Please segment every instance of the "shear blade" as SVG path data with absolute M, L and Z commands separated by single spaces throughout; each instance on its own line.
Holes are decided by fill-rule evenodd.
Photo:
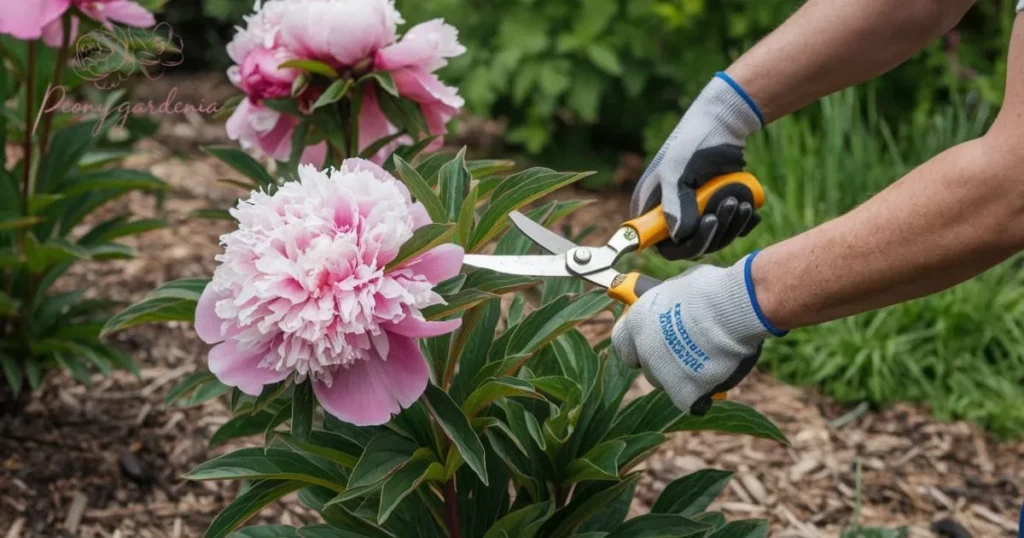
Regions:
M 525 276 L 540 276 L 563 277 L 573 276 L 566 267 L 564 255 L 536 255 L 514 256 L 488 255 L 471 255 L 465 255 L 464 264 L 480 268 L 489 269 L 501 273 Z
M 510 218 L 516 227 L 525 235 L 535 243 L 547 251 L 553 254 L 563 254 L 578 246 L 571 241 L 555 233 L 516 210 L 509 214 Z

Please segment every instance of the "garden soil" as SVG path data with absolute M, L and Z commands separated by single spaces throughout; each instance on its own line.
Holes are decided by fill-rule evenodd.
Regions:
M 730 397 L 753 406 L 772 419 L 788 435 L 790 445 L 716 433 L 679 433 L 642 466 L 644 472 L 630 513 L 641 514 L 672 479 L 709 466 L 737 472 L 713 507 L 732 519 L 768 518 L 775 537 L 830 537 L 853 522 L 858 505 L 862 526 L 909 527 L 909 536 L 930 537 L 943 528 L 951 536 L 995 537 L 1016 535 L 1018 509 L 1024 497 L 1024 442 L 997 442 L 974 425 L 938 422 L 922 408 L 903 405 L 880 411 L 841 406 L 811 390 L 789 387 L 758 372 L 731 393 Z M 207 349 L 184 323 L 135 328 L 114 336 L 113 341 L 133 357 L 141 372 L 138 377 L 122 372 L 106 378 L 96 375 L 91 386 L 78 385 L 62 372 L 52 372 L 40 390 L 17 401 L 0 395 L 0 538 L 73 537 L 197 538 L 237 491 L 236 483 L 192 483 L 179 478 L 192 467 L 245 442 L 209 449 L 211 434 L 230 417 L 225 401 L 214 400 L 192 409 L 167 408 L 163 397 L 179 380 L 204 367 Z M 187 219 L 190 212 L 208 207 L 227 208 L 243 193 L 219 180 L 236 173 L 198 150 L 201 145 L 224 142 L 223 128 L 194 115 L 163 122 L 156 139 L 142 142 L 128 166 L 148 170 L 172 184 L 162 214 L 172 226 L 134 240 L 140 255 L 137 260 L 83 265 L 59 284 L 67 289 L 85 285 L 104 296 L 128 303 L 167 280 L 211 274 L 219 235 L 230 230 L 230 223 Z M 568 221 L 576 231 L 596 223 L 595 237 L 603 237 L 623 217 L 629 196 L 624 192 L 602 193 L 566 192 L 558 196 L 598 199 Z M 317 520 L 293 496 L 264 510 L 253 521 L 294 525 Z M 131 196 L 107 208 L 105 218 L 126 210 L 150 217 L 158 213 L 153 201 L 143 196 Z M 610 316 L 590 321 L 582 330 L 594 341 L 605 337 L 611 328 Z M 219 83 L 193 80 L 185 87 L 209 100 Z M 641 378 L 630 392 L 632 398 L 652 390 Z M 858 461 L 862 476 L 861 495 L 857 494 Z

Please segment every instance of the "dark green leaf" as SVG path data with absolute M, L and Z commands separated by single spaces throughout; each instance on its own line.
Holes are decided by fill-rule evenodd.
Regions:
M 253 404 L 250 414 L 254 414 L 263 410 L 270 404 L 276 401 L 278 397 L 285 393 L 289 389 L 289 384 L 287 380 L 264 386 L 260 394 L 256 399 Z
M 34 390 L 38 389 L 44 378 L 44 374 L 42 360 L 34 357 L 24 363 L 24 367 L 27 379 L 28 379 L 30 388 Z
M 492 193 L 491 201 L 481 218 L 471 240 L 474 250 L 478 250 L 507 228 L 509 213 L 554 191 L 587 177 L 589 173 L 556 172 L 547 169 L 535 168 L 509 177 Z M 503 191 L 502 187 L 507 184 L 511 186 Z
M 47 207 L 64 198 L 65 195 L 61 194 L 37 194 L 30 197 L 28 215 L 35 215 Z
M 468 275 L 463 287 L 465 289 L 474 289 L 499 295 L 521 290 L 537 285 L 542 281 L 533 277 L 504 274 L 485 269 L 475 269 Z
M 298 440 L 304 442 L 308 441 L 312 425 L 315 399 L 313 394 L 312 381 L 308 380 L 305 382 L 295 386 L 292 403 L 292 417 L 291 428 L 292 436 Z
M 166 227 L 166 222 L 159 219 L 145 219 L 133 221 L 129 221 L 127 216 L 122 215 L 101 223 L 82 236 L 77 242 L 82 245 L 93 245 L 108 242 L 123 237 L 140 234 Z
M 228 538 L 298 538 L 297 529 L 289 526 L 260 526 L 241 529 L 230 534 Z
M 396 98 L 400 97 L 399 93 L 396 87 L 392 77 L 387 71 L 374 71 L 364 76 L 359 82 L 363 82 L 369 79 L 373 79 L 379 88 L 383 89 L 386 93 Z
M 691 517 L 693 520 L 711 525 L 714 528 L 720 528 L 726 524 L 726 520 L 722 512 L 705 512 Z
M 437 461 L 430 449 L 425 448 L 419 450 L 403 467 L 389 477 L 383 484 L 377 522 L 383 524 L 398 506 L 400 502 L 416 489 L 423 481 L 432 478 L 437 479 L 444 478 L 444 468 Z
M 414 138 L 430 133 L 420 105 L 406 99 L 395 97 L 384 91 L 377 91 L 377 99 L 381 110 L 390 123 L 401 130 L 407 131 Z
M 345 97 L 353 86 L 351 80 L 339 80 L 333 82 L 315 102 L 312 109 L 314 111 L 322 107 L 336 103 Z
M 344 436 L 322 430 L 312 430 L 308 442 L 301 442 L 287 434 L 276 432 L 275 436 L 293 448 L 304 451 L 347 468 L 353 468 L 357 463 L 363 448 Z
M 568 504 L 554 514 L 543 528 L 551 530 L 544 535 L 556 538 L 570 537 L 574 530 L 585 521 L 607 507 L 605 506 L 621 495 L 623 491 L 632 489 L 639 478 L 639 474 L 635 474 L 628 477 L 623 481 L 603 489 L 594 489 L 586 495 L 574 495 Z
M 314 60 L 305 60 L 297 59 L 284 62 L 278 66 L 281 69 L 291 68 L 301 70 L 313 74 L 321 75 L 333 79 L 337 79 L 340 75 L 336 70 L 326 63 Z
M 122 330 L 147 323 L 167 321 L 193 321 L 197 302 L 203 291 L 210 281 L 205 278 L 194 278 L 174 281 L 167 283 L 150 293 L 139 302 L 122 311 L 109 319 L 102 330 L 101 337 Z
M 789 443 L 784 433 L 768 419 L 752 408 L 740 403 L 731 401 L 721 401 L 714 404 L 705 416 L 688 415 L 681 418 L 667 428 L 667 432 L 684 431 L 716 431 L 720 432 L 745 434 L 777 441 L 785 445 Z
M 487 484 L 487 474 L 484 448 L 480 439 L 473 429 L 467 417 L 449 395 L 435 385 L 428 384 L 425 394 L 426 399 L 431 411 L 446 434 L 453 442 L 464 460 L 473 469 L 483 482 Z
M 709 534 L 706 538 L 766 538 L 769 533 L 769 525 L 767 521 L 761 520 L 743 520 L 731 522 Z
M 396 171 L 399 177 L 407 187 L 414 198 L 423 204 L 432 221 L 436 223 L 448 222 L 447 214 L 444 206 L 437 195 L 415 169 L 397 154 L 394 158 Z
M 308 458 L 298 453 L 284 449 L 254 447 L 241 449 L 224 455 L 199 465 L 184 476 L 186 479 L 199 481 L 214 480 L 266 479 L 281 480 L 295 480 L 326 487 L 338 492 L 344 491 L 345 476 L 327 466 L 318 465 Z
M 662 433 L 649 432 L 629 436 L 619 439 L 626 443 L 626 447 L 619 459 L 619 472 L 626 472 L 634 465 L 645 459 L 665 441 L 666 437 Z
M 0 354 L 0 365 L 9 386 L 15 396 L 19 396 L 23 381 L 23 369 L 20 363 L 7 355 Z
M 448 241 L 455 232 L 455 224 L 440 224 L 434 223 L 423 226 L 415 231 L 413 237 L 404 243 L 395 258 L 387 266 L 388 271 L 399 266 L 404 262 L 428 251 L 435 247 Z
M 511 512 L 500 519 L 489 529 L 483 538 L 532 538 L 551 512 L 552 506 L 550 500 L 540 503 L 532 504 Z
M 27 268 L 34 273 L 39 273 L 50 267 L 74 260 L 90 259 L 89 251 L 78 245 L 69 242 L 62 238 L 55 238 L 39 245 L 33 234 L 26 234 L 24 251 Z
M 284 413 L 285 409 L 290 412 L 290 404 L 274 413 L 264 411 L 254 415 L 243 414 L 232 418 L 215 432 L 210 441 L 210 447 L 215 447 L 231 439 L 264 433 L 269 429 L 272 429 L 287 420 L 289 414 Z
M 354 488 L 371 485 L 380 482 L 389 475 L 398 467 L 406 462 L 417 449 L 416 445 L 409 440 L 391 433 L 382 433 L 371 439 L 351 474 L 348 483 L 348 488 Z
M 15 215 L 6 215 L 0 214 L 0 232 L 19 229 L 28 228 L 43 221 L 42 217 L 22 217 Z
M 474 307 L 488 300 L 498 298 L 498 296 L 493 294 L 471 289 L 467 289 L 461 291 L 454 295 L 446 298 L 447 304 L 436 305 L 422 309 L 423 317 L 428 320 L 438 320 L 469 309 Z
M 542 398 L 539 394 L 533 390 L 530 383 L 511 377 L 502 377 L 485 383 L 472 392 L 462 405 L 463 412 L 469 417 L 473 417 L 491 403 L 502 398 L 515 397 Z
M 371 159 L 384 148 L 407 134 L 402 132 L 398 132 L 379 139 L 367 146 L 359 153 L 359 158 Z
M 667 537 L 680 538 L 691 536 L 703 536 L 711 527 L 707 525 L 679 515 L 663 514 L 647 514 L 628 520 L 611 533 L 607 538 L 663 538 Z
M 515 168 L 516 164 L 513 160 L 473 160 L 466 163 L 467 167 L 473 178 L 478 179 L 484 178 L 491 175 L 509 171 Z
M 573 483 L 588 480 L 618 480 L 619 457 L 626 448 L 626 443 L 621 440 L 612 440 L 600 444 L 589 451 L 583 456 L 571 462 L 568 468 L 568 482 Z
M 469 239 L 475 220 L 476 213 L 477 191 L 473 188 L 469 193 L 464 200 L 460 210 L 457 226 L 456 243 L 463 246 L 468 246 Z
M 567 403 L 574 404 L 580 403 L 583 393 L 579 385 L 574 381 L 566 377 L 556 376 L 550 376 L 527 379 L 528 383 L 532 385 L 541 391 Z
M 169 188 L 165 182 L 146 172 L 126 169 L 108 169 L 88 173 L 71 177 L 66 179 L 58 185 L 58 193 L 67 198 L 90 192 L 110 189 L 117 190 L 163 191 Z
M 459 219 L 459 214 L 469 189 L 472 177 L 466 166 L 465 157 L 466 148 L 462 148 L 454 159 L 442 166 L 439 173 L 440 199 L 447 211 L 448 221 L 456 223 Z
M 227 146 L 204 147 L 203 150 L 217 158 L 254 182 L 254 186 L 259 187 L 264 187 L 275 184 L 274 178 L 269 174 L 261 164 L 246 153 L 236 148 Z
M 205 538 L 222 538 L 228 536 L 233 530 L 264 508 L 282 497 L 307 485 L 306 483 L 299 481 L 262 480 L 253 483 L 249 488 L 244 491 L 226 508 L 215 519 L 205 534 Z
M 704 469 L 679 478 L 668 485 L 651 508 L 652 513 L 676 514 L 683 516 L 692 516 L 704 511 L 723 490 L 733 475 L 732 472 L 710 469 Z
M 372 538 L 377 535 L 365 534 L 351 531 L 343 529 L 339 529 L 329 525 L 312 525 L 303 527 L 299 530 L 298 534 L 299 538 Z
M 172 405 L 181 398 L 187 394 L 195 390 L 200 386 L 208 382 L 216 381 L 216 377 L 211 373 L 204 370 L 200 370 L 190 375 L 178 383 L 166 396 L 165 401 L 165 405 Z

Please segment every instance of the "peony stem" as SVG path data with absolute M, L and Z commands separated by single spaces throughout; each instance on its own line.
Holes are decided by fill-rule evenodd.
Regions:
M 446 522 L 449 532 L 449 538 L 461 538 L 461 532 L 459 522 L 459 517 L 457 496 L 455 486 L 455 479 L 453 478 L 445 483 L 444 492 L 444 497 L 446 508 L 446 512 L 445 516 Z
M 62 76 L 65 70 L 69 52 L 71 31 L 72 22 L 70 14 L 65 14 L 62 21 L 63 27 L 62 39 L 52 81 L 52 87 L 57 88 L 61 86 Z M 48 112 L 44 114 L 40 145 L 40 156 L 45 158 L 52 126 L 54 113 Z
M 31 177 L 33 156 L 32 133 L 33 106 L 35 87 L 36 47 L 36 41 L 29 41 L 28 46 L 28 57 L 25 82 L 26 97 L 25 108 L 25 122 L 23 148 L 23 163 L 22 208 L 27 217 L 31 190 Z M 22 249 L 24 246 L 25 228 L 21 227 L 21 237 Z

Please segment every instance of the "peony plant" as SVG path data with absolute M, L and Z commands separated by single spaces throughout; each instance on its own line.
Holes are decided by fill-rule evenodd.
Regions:
M 78 16 L 93 13 L 104 25 L 121 20 L 142 25 L 152 24 L 152 15 L 129 2 L 58 2 L 42 0 L 30 2 L 3 2 L 0 19 L 0 361 L 6 386 L 17 398 L 25 388 L 37 389 L 50 369 L 65 368 L 80 382 L 89 383 L 94 372 L 108 373 L 112 368 L 134 368 L 129 359 L 116 349 L 98 341 L 98 335 L 116 305 L 102 298 L 101 290 L 73 289 L 59 282 L 78 262 L 127 259 L 136 255 L 134 249 L 119 240 L 165 226 L 160 219 L 134 219 L 129 213 L 101 219 L 91 215 L 101 206 L 134 190 L 160 196 L 168 185 L 144 171 L 120 169 L 116 166 L 128 153 L 124 142 L 115 142 L 109 135 L 112 122 L 105 122 L 102 109 L 116 107 L 123 93 L 104 96 L 106 106 L 89 103 L 88 110 L 101 110 L 94 114 L 55 113 L 43 100 L 48 88 L 64 85 L 68 100 L 82 103 L 75 90 L 81 79 L 73 76 L 67 58 Z M 41 39 L 47 31 L 59 35 L 54 41 Z
M 464 149 L 455 155 L 432 151 L 462 101 L 432 73 L 461 50 L 453 28 L 435 20 L 394 37 L 401 17 L 385 0 L 272 0 L 258 5 L 230 46 L 236 65 L 228 75 L 246 94 L 232 113 L 227 129 L 249 153 L 276 161 L 271 173 L 249 154 L 230 147 L 208 149 L 246 177 L 250 195 L 220 216 L 236 221 L 237 228 L 221 237 L 222 253 L 212 277 L 170 282 L 107 322 L 106 333 L 152 321 L 192 321 L 200 338 L 210 345 L 207 370 L 188 377 L 168 394 L 168 403 L 192 405 L 229 392 L 233 417 L 212 435 L 211 446 L 254 435 L 263 445 L 233 451 L 192 469 L 188 480 L 243 480 L 239 495 L 211 524 L 206 537 L 512 538 L 686 536 L 765 537 L 768 524 L 753 520 L 730 522 L 707 508 L 732 475 L 720 470 L 702 470 L 671 483 L 648 515 L 626 520 L 641 462 L 674 432 L 706 429 L 786 441 L 781 431 L 754 410 L 734 402 L 718 403 L 705 417 L 684 417 L 661 391 L 622 403 L 636 374 L 612 356 L 608 339 L 592 344 L 576 327 L 614 305 L 602 290 L 585 291 L 582 280 L 528 278 L 462 267 L 463 252 L 529 253 L 533 244 L 509 224 L 508 213 L 519 208 L 548 227 L 586 204 L 575 200 L 538 203 L 540 199 L 589 175 L 535 168 L 517 172 L 509 161 L 466 161 Z M 275 526 L 239 527 L 263 508 L 293 492 L 322 520 L 300 528 Z

